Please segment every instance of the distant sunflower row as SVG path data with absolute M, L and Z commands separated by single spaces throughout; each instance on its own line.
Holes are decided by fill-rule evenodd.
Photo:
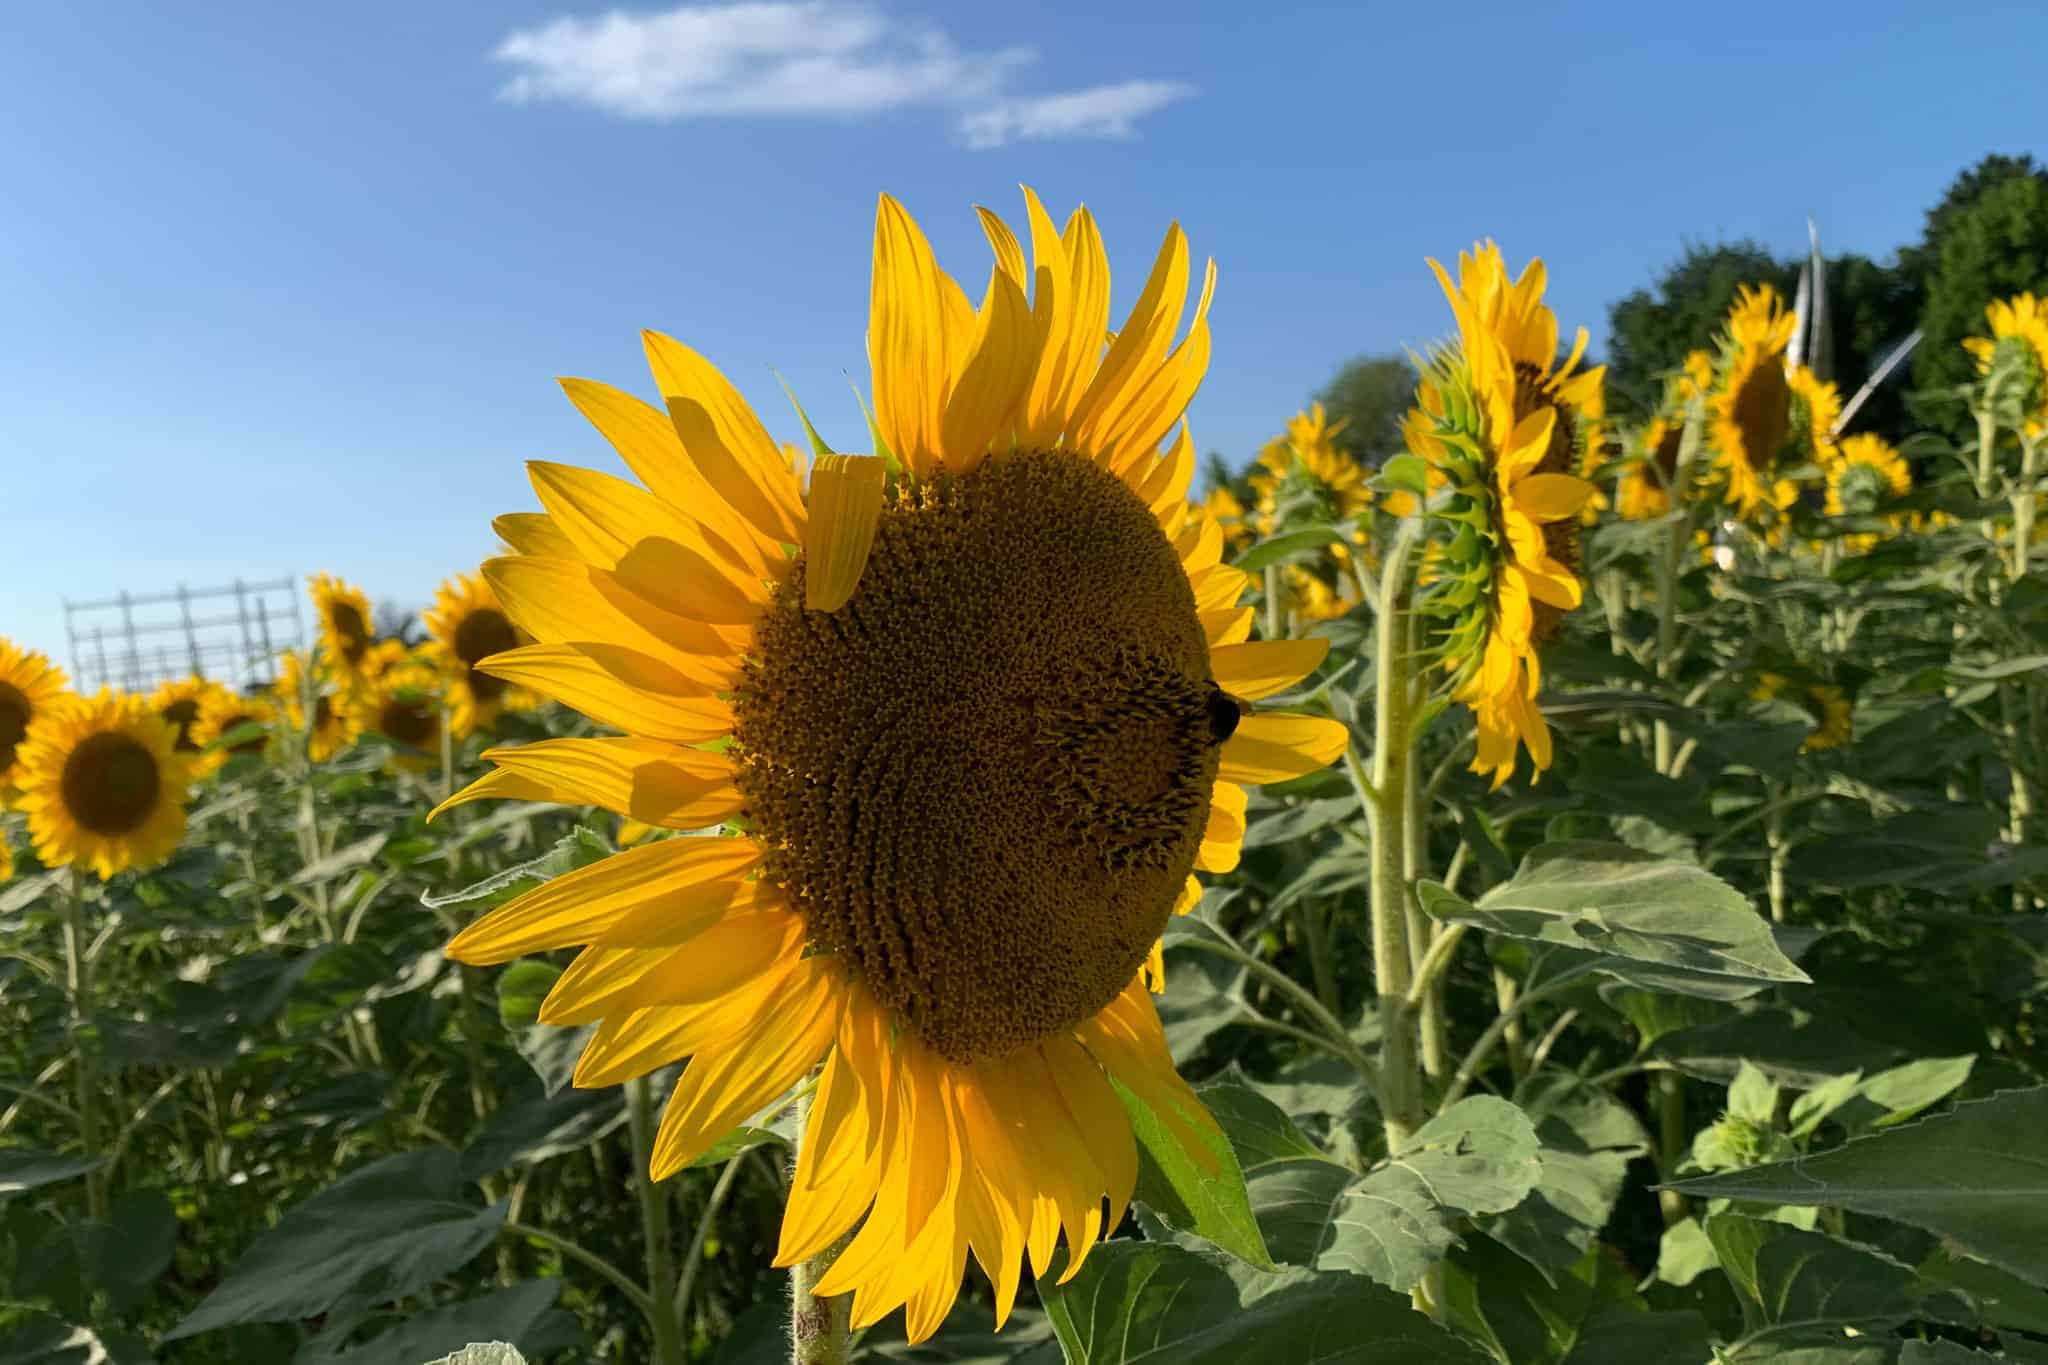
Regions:
M 41 654 L 0 638 L 0 812 L 19 810 L 42 866 L 90 868 L 102 878 L 164 862 L 182 838 L 191 788 L 237 757 L 284 753 L 292 735 L 301 736 L 310 761 L 326 761 L 368 733 L 394 741 L 396 763 L 417 768 L 432 766 L 445 729 L 452 741 L 491 725 L 500 714 L 537 706 L 535 694 L 482 668 L 486 659 L 524 643 L 481 578 L 465 573 L 443 583 L 425 620 L 429 637 L 417 647 L 373 634 L 368 601 L 359 589 L 323 573 L 309 580 L 320 636 L 312 651 L 285 651 L 272 685 L 241 693 L 201 676 L 167 682 L 147 696 L 104 689 L 91 697 L 69 691 L 64 673 Z M 0 881 L 12 874 L 13 856 L 0 829 Z

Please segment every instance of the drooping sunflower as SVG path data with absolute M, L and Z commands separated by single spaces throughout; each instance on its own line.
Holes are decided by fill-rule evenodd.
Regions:
M 309 585 L 320 626 L 320 642 L 327 654 L 343 671 L 344 678 L 349 678 L 360 671 L 375 641 L 369 601 L 360 589 L 328 574 L 320 573 L 310 576 Z
M 1277 529 L 1284 506 L 1298 501 L 1311 509 L 1314 521 L 1351 528 L 1351 544 L 1364 545 L 1369 536 L 1360 519 L 1373 508 L 1375 496 L 1368 471 L 1334 444 L 1349 420 L 1329 421 L 1320 401 L 1290 418 L 1282 435 L 1266 443 L 1247 479 L 1256 496 L 1259 529 L 1268 535 Z M 1328 548 L 1341 561 L 1350 551 L 1341 542 Z
M 1448 620 L 1440 650 L 1455 679 L 1453 695 L 1473 709 L 1478 733 L 1473 772 L 1491 773 L 1496 787 L 1512 773 L 1519 748 L 1526 747 L 1538 773 L 1551 765 L 1551 736 L 1534 700 L 1542 679 L 1538 652 L 1583 597 L 1578 558 L 1579 513 L 1595 489 L 1578 474 L 1577 433 L 1595 411 L 1603 369 L 1575 370 L 1586 343 L 1583 328 L 1567 360 L 1557 364 L 1557 320 L 1541 299 L 1546 281 L 1541 261 L 1534 261 L 1510 284 L 1499 248 L 1488 242 L 1461 257 L 1457 284 L 1437 261 L 1430 262 L 1459 322 L 1459 345 L 1435 358 L 1418 390 L 1418 407 L 1406 425 L 1412 450 L 1441 475 L 1457 497 L 1445 513 L 1455 538 L 1435 548 L 1431 610 Z
M 409 660 L 389 666 L 358 687 L 349 702 L 356 731 L 381 735 L 403 747 L 393 758 L 402 767 L 424 769 L 437 763 L 443 714 L 441 696 L 446 674 L 423 660 Z
M 1827 469 L 1826 513 L 1832 517 L 1851 516 L 1866 517 L 1884 514 L 1887 505 L 1911 492 L 1913 485 L 1911 471 L 1897 448 L 1874 434 L 1861 433 L 1842 439 Z M 1852 553 L 1865 552 L 1879 540 L 1875 533 L 1859 533 L 1840 538 L 1843 548 Z M 1903 516 L 1893 515 L 1887 519 L 1896 528 L 1905 525 Z
M 176 732 L 141 698 L 102 690 L 96 697 L 71 700 L 39 712 L 20 748 L 20 799 L 38 857 L 47 868 L 78 864 L 92 868 L 104 880 L 124 870 L 148 868 L 164 861 L 177 846 L 185 826 L 184 800 L 189 782 L 189 761 L 176 750 Z
M 65 675 L 40 652 L 20 648 L 4 637 L 0 637 L 0 810 L 8 809 L 18 773 L 19 747 L 38 713 L 65 698 Z
M 326 761 L 354 741 L 358 732 L 353 712 L 347 704 L 347 694 L 336 682 L 349 680 L 353 676 L 330 661 L 322 648 L 311 657 L 315 662 L 309 679 L 308 654 L 289 649 L 282 654 L 274 691 L 292 732 L 307 735 L 308 755 L 313 762 Z M 310 729 L 307 721 L 306 698 L 310 688 L 314 709 Z
M 198 676 L 164 682 L 149 698 L 150 708 L 174 728 L 178 752 L 191 756 L 201 745 L 192 732 L 207 699 L 220 690 L 220 685 Z
M 1764 672 L 1750 695 L 1756 700 L 1789 699 L 1806 711 L 1815 723 L 1801 745 L 1801 752 L 1813 752 L 1843 747 L 1853 739 L 1852 706 L 1843 689 L 1835 684 L 1812 678 L 1795 679 L 1780 673 Z
M 641 481 L 550 465 L 531 466 L 549 531 L 483 568 L 509 618 L 540 641 L 482 664 L 627 733 L 489 750 L 499 768 L 453 800 L 511 797 L 597 805 L 670 830 L 740 820 L 743 833 L 654 841 L 553 881 L 471 925 L 448 951 L 479 965 L 561 946 L 585 946 L 543 1006 L 543 1021 L 600 1024 L 576 1072 L 580 1085 L 610 1085 L 690 1054 L 655 1141 L 653 1175 L 671 1174 L 822 1064 L 784 1219 L 777 1263 L 808 1259 L 859 1225 L 816 1290 L 852 1294 L 856 1325 L 905 1306 L 910 1339 L 929 1337 L 955 1299 L 968 1254 L 987 1270 L 1006 1318 L 1026 1260 L 1042 1275 L 1063 1230 L 1075 1268 L 1122 1215 L 1138 1168 L 1133 1132 L 1115 1086 L 1139 1096 L 1205 1165 L 1221 1134 L 1175 1069 L 1143 978 L 1196 870 L 1233 867 L 1242 833 L 1244 785 L 1310 773 L 1342 752 L 1343 727 L 1318 718 L 1248 710 L 1317 667 L 1323 641 L 1247 642 L 1246 576 L 1220 563 L 1221 529 L 1186 497 L 1195 461 L 1181 415 L 1208 363 L 1211 267 L 1187 334 L 1175 345 L 1191 274 L 1185 237 L 1172 228 L 1132 313 L 1106 348 L 1108 263 L 1093 219 L 1077 210 L 1062 234 L 1028 190 L 1030 254 L 994 213 L 980 215 L 997 260 L 978 309 L 937 264 L 922 232 L 892 198 L 879 203 L 869 333 L 878 455 L 822 455 L 803 489 L 744 400 L 707 360 L 662 335 L 644 338 L 666 413 L 600 384 L 564 385 Z
M 1976 358 L 1979 374 L 1988 380 L 1997 372 L 2020 410 L 2028 436 L 2037 437 L 2048 428 L 2048 298 L 2037 299 L 2032 293 L 2023 293 L 2012 298 L 1994 301 L 1985 309 L 1992 336 L 1966 338 L 1962 344 Z
M 202 700 L 199 715 L 191 730 L 191 738 L 201 751 L 194 761 L 195 773 L 202 776 L 217 770 L 231 758 L 263 752 L 268 740 L 267 733 L 241 739 L 233 744 L 217 747 L 224 738 L 251 725 L 274 728 L 278 721 L 278 708 L 269 697 L 244 695 L 221 686 Z
M 430 647 L 448 675 L 452 731 L 459 739 L 490 723 L 502 712 L 530 709 L 537 701 L 532 691 L 477 668 L 481 660 L 532 642 L 532 637 L 517 629 L 502 609 L 490 585 L 480 576 L 464 573 L 443 581 L 424 619 L 434 644 Z M 513 514 L 496 519 L 495 530 L 519 555 L 572 556 L 575 550 L 544 516 L 538 514 Z

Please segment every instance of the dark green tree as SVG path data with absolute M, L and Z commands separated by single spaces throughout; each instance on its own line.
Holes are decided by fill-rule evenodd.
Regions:
M 1333 423 L 1341 419 L 1349 423 L 1334 440 L 1337 447 L 1360 462 L 1375 467 L 1402 449 L 1401 422 L 1414 401 L 1418 375 L 1409 358 L 1399 355 L 1367 355 L 1346 362 L 1316 395 Z
M 1828 377 L 1835 381 L 1846 404 L 1887 356 L 1917 325 L 1923 296 L 1916 276 L 1903 265 L 1890 265 L 1857 255 L 1847 255 L 1828 262 L 1826 278 L 1827 315 L 1831 338 L 1832 367 Z M 1904 403 L 1911 371 L 1908 363 L 1896 368 L 1852 417 L 1849 430 L 1874 432 L 1898 441 L 1912 428 Z
M 2021 157 L 2022 171 L 1982 190 L 1971 203 L 1943 219 L 1927 277 L 1921 323 L 1925 336 L 1914 356 L 1915 407 L 1924 422 L 1957 431 L 1966 423 L 1962 408 L 1945 393 L 1974 375 L 1974 364 L 1960 344 L 1965 337 L 1986 333 L 1985 307 L 1992 301 L 2023 292 L 2048 293 L 2048 174 L 2033 170 L 2029 161 Z M 1930 215 L 1931 235 L 1937 215 Z
M 1608 406 L 1613 413 L 1631 419 L 1646 416 L 1660 400 L 1663 375 L 1681 365 L 1688 351 L 1709 346 L 1743 284 L 1770 283 L 1790 299 L 1797 280 L 1797 267 L 1776 260 L 1761 245 L 1747 240 L 1735 243 L 1708 245 L 1688 243 L 1681 259 L 1660 277 L 1652 290 L 1637 290 L 1614 305 L 1609 312 L 1610 332 L 1607 383 Z

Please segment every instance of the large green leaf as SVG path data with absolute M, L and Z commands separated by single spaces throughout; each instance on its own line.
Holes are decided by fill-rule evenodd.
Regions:
M 1248 1200 L 1244 1176 L 1227 1137 L 1211 1137 L 1197 1124 L 1203 1150 L 1201 1158 L 1184 1147 L 1174 1128 L 1137 1093 L 1110 1078 L 1130 1120 L 1138 1145 L 1139 1165 L 1136 1198 L 1156 1211 L 1171 1227 L 1197 1235 L 1258 1267 L 1271 1268 L 1273 1264 Z
M 428 1360 L 433 1357 L 463 1361 L 462 1350 L 491 1350 L 473 1343 L 493 1342 L 507 1362 L 521 1361 L 520 1348 L 532 1353 L 582 1345 L 583 1335 L 573 1316 L 554 1307 L 563 1287 L 560 1279 L 524 1280 L 502 1289 L 427 1311 L 386 1330 L 362 1346 L 336 1354 L 295 1360 L 293 1365 L 379 1365 Z
M 106 1219 L 56 1225 L 22 1253 L 12 1287 L 18 1295 L 46 1298 L 76 1320 L 89 1320 L 96 1297 L 113 1313 L 125 1313 L 145 1299 L 171 1261 L 177 1241 L 178 1221 L 170 1200 L 156 1190 L 133 1190 L 114 1200 Z
M 99 1159 L 86 1157 L 68 1157 L 31 1148 L 0 1148 L 0 1196 L 22 1192 L 48 1184 L 75 1178 L 97 1168 L 101 1163 Z
M 1296 1272 L 1243 1295 L 1226 1272 L 1197 1254 L 1172 1244 L 1122 1241 L 1099 1245 L 1067 1285 L 1042 1284 L 1040 1290 L 1069 1365 L 1242 1365 L 1267 1361 L 1289 1365 L 1455 1365 L 1484 1359 L 1413 1309 L 1406 1299 L 1347 1276 Z
M 1569 1073 L 1546 1077 L 1531 1086 L 1525 1102 L 1541 1143 L 1541 1176 L 1530 1198 L 1485 1222 L 1488 1234 L 1523 1257 L 1552 1285 L 1592 1248 L 1596 1233 L 1605 1225 L 1620 1194 L 1630 1160 L 1649 1151 L 1649 1137 L 1632 1111 L 1605 1091 Z
M 2048 1285 L 2048 1087 L 2036 1087 L 1960 1104 L 1952 1111 L 1856 1139 L 1840 1147 L 1780 1163 L 1675 1182 L 1672 1187 L 1690 1194 L 1783 1204 L 1833 1206 L 1893 1219 L 1949 1238 L 1959 1247 L 2034 1284 Z
M 1819 1233 L 1732 1214 L 1718 1214 L 1706 1219 L 1705 1230 L 1744 1307 L 1745 1333 L 1733 1346 L 1734 1359 L 1776 1359 L 1771 1353 L 1789 1348 L 1839 1346 L 1848 1329 L 1865 1336 L 1881 1333 L 1914 1316 L 1918 1282 L 1913 1269 L 1874 1250 Z
M 1653 973 L 1638 983 L 1654 989 L 1671 989 L 1670 972 L 1769 984 L 1805 982 L 1810 978 L 1779 949 L 1768 924 L 1735 888 L 1699 868 L 1623 845 L 1589 842 L 1545 844 L 1529 854 L 1515 876 L 1470 904 L 1432 881 L 1417 884 L 1418 899 L 1428 914 L 1505 935 L 1595 954 L 1604 960 L 1600 969 L 1632 981 L 1630 966 L 1639 964 Z
M 1536 1185 L 1542 1170 L 1535 1127 L 1520 1108 L 1495 1096 L 1473 1096 L 1460 1101 L 1419 1129 L 1405 1145 L 1374 1170 L 1344 1187 L 1329 1206 L 1326 1229 L 1315 1264 L 1319 1269 L 1350 1271 L 1402 1292 L 1412 1289 L 1455 1242 L 1454 1224 L 1457 1216 L 1504 1212 L 1520 1203 Z
M 0 1327 L 0 1361 L 7 1365 L 151 1365 L 153 1358 L 143 1343 L 125 1333 L 99 1333 L 46 1314 L 33 1313 Z
M 238 1323 L 297 1320 L 321 1314 L 351 1295 L 390 1299 L 414 1292 L 469 1261 L 493 1241 L 507 1214 L 504 1202 L 481 1209 L 466 1200 L 459 1157 L 444 1148 L 426 1148 L 386 1158 L 356 1171 L 322 1193 L 286 1211 L 277 1224 L 256 1240 L 217 1288 L 165 1338 L 176 1339 Z

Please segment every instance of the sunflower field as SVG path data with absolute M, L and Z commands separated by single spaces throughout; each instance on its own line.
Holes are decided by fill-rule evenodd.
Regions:
M 1390 458 L 1361 462 L 1320 403 L 1206 490 L 1184 414 L 1208 367 L 1215 275 L 1171 227 L 1127 315 L 1111 317 L 1108 253 L 1085 208 L 1058 222 L 1028 190 L 1022 231 L 981 209 L 990 258 L 947 274 L 912 216 L 885 195 L 876 214 L 865 434 L 842 452 L 797 409 L 803 445 L 782 445 L 711 360 L 649 331 L 647 380 L 563 386 L 634 477 L 533 462 L 534 507 L 498 518 L 499 557 L 452 569 L 414 632 L 380 635 L 364 593 L 324 573 L 308 584 L 320 637 L 257 692 L 192 678 L 147 695 L 77 694 L 33 642 L 0 640 L 0 1365 L 418 1365 L 459 1362 L 1585 1365 L 2048 1361 L 2048 301 L 2019 293 L 1984 310 L 1942 430 L 1880 429 L 1813 364 L 1821 265 L 1793 299 L 1759 279 L 1666 375 L 1652 411 L 1615 413 L 1583 329 L 1553 313 L 1543 264 L 1486 242 L 1431 263 L 1446 306 Z

